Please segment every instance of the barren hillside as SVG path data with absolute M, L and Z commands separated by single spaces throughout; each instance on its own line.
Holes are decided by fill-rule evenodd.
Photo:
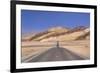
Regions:
M 33 35 L 29 35 L 29 36 L 23 38 L 22 36 L 22 41 L 65 41 L 76 40 L 89 39 L 90 33 L 90 32 L 89 28 L 83 27 L 85 26 L 80 26 L 73 29 L 66 28 L 58 26 L 59 27 L 54 27 L 47 30 L 43 32 L 38 33 L 34 35 L 33 33 Z

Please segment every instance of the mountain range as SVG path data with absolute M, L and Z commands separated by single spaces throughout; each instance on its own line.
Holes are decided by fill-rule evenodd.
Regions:
M 90 29 L 88 27 L 80 26 L 76 27 L 72 29 L 59 26 L 55 27 L 53 27 L 45 31 L 37 33 L 38 34 L 33 34 L 26 36 L 22 37 L 22 41 L 39 41 L 43 42 L 48 41 L 68 41 L 77 40 L 81 40 L 90 39 Z

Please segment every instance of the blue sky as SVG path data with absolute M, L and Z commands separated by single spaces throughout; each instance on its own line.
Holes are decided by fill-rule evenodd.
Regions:
M 43 11 L 29 10 L 21 10 L 21 23 L 22 33 L 38 32 L 40 32 L 48 29 L 49 28 L 59 26 L 70 28 L 73 28 L 79 26 L 84 26 L 89 27 L 90 23 L 90 14 L 88 13 L 71 12 L 63 12 L 49 11 Z

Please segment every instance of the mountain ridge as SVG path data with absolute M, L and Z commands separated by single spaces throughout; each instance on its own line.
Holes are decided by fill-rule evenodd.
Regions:
M 62 41 L 75 40 L 82 40 L 82 38 L 85 39 L 84 37 L 89 36 L 91 35 L 85 35 L 89 33 L 90 33 L 89 28 L 83 26 L 79 26 L 72 29 L 66 28 L 67 27 L 56 26 L 58 27 L 54 27 L 50 28 L 47 30 L 43 32 L 38 33 L 32 36 L 32 34 L 30 38 L 26 39 L 22 38 L 22 41 Z

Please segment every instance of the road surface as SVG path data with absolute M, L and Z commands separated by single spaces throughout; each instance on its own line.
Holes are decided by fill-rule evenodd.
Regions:
M 68 50 L 64 48 L 60 47 L 55 47 L 51 48 L 48 50 L 42 53 L 35 57 L 33 56 L 31 56 L 27 62 L 43 62 L 56 61 L 62 61 L 75 60 L 84 60 L 84 58 L 83 58 Z

